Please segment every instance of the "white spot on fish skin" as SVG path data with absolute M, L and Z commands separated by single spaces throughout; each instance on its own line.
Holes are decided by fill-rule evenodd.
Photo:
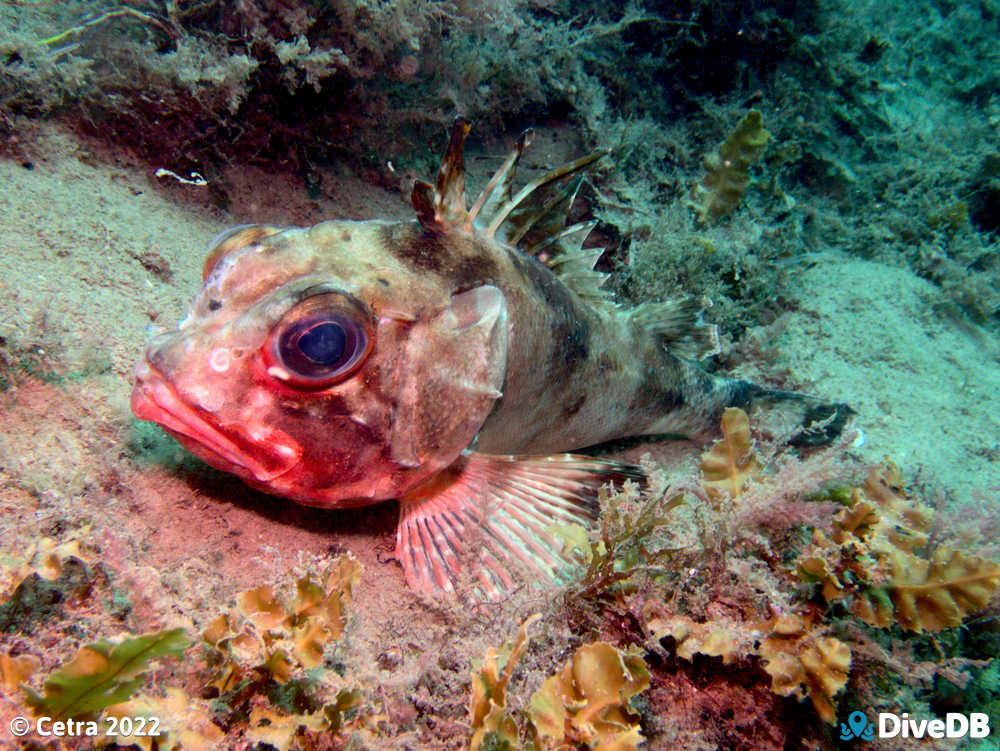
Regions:
M 276 301 L 268 304 L 263 313 L 264 317 L 268 319 L 276 320 L 282 317 L 287 311 L 287 304 L 280 301 Z
M 215 372 L 222 373 L 226 372 L 229 368 L 230 364 L 230 351 L 226 348 L 218 348 L 213 351 L 210 357 L 209 362 L 210 366 Z
M 388 310 L 387 308 L 379 318 L 379 325 L 382 326 L 397 323 L 411 323 L 417 320 L 416 316 L 404 311 Z
M 224 397 L 221 391 L 200 388 L 193 391 L 193 395 L 199 406 L 203 409 L 209 412 L 217 412 L 222 406 L 224 402 Z
M 286 369 L 273 365 L 267 368 L 268 375 L 279 380 L 286 381 L 290 380 L 290 375 Z
M 284 457 L 287 458 L 292 458 L 296 456 L 296 451 L 290 447 L 279 443 L 272 443 L 271 447 Z
M 223 282 L 234 266 L 235 260 L 231 252 L 217 262 L 205 282 L 205 287 L 204 294 L 208 294 L 212 297 L 218 297 Z
M 268 432 L 263 425 L 247 426 L 247 433 L 252 440 L 256 442 L 263 442 L 268 435 Z

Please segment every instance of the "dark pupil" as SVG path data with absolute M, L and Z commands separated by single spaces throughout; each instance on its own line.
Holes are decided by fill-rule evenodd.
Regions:
M 367 351 L 368 338 L 363 326 L 351 317 L 338 311 L 320 311 L 293 321 L 282 327 L 274 344 L 273 353 L 278 363 L 297 379 L 303 379 L 304 386 L 321 388 L 350 373 Z
M 325 322 L 314 326 L 301 335 L 298 341 L 298 347 L 302 354 L 314 363 L 322 365 L 331 365 L 336 363 L 340 360 L 344 353 L 346 342 L 345 332 L 340 325 L 330 322 Z

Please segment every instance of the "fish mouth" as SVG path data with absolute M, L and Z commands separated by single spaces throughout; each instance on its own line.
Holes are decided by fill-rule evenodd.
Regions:
M 302 452 L 300 446 L 282 431 L 269 430 L 258 440 L 228 436 L 204 419 L 200 414 L 181 399 L 173 386 L 143 359 L 136 365 L 134 386 L 131 396 L 131 409 L 137 418 L 158 423 L 188 449 L 215 467 L 249 477 L 258 482 L 266 483 L 286 473 L 299 463 Z

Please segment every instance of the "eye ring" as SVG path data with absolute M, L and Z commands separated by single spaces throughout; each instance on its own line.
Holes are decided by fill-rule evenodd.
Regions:
M 347 310 L 339 296 L 321 295 L 306 300 L 286 315 L 274 328 L 262 352 L 268 375 L 288 385 L 301 390 L 319 390 L 347 379 L 359 369 L 372 349 L 373 335 L 365 317 L 358 315 L 359 311 Z

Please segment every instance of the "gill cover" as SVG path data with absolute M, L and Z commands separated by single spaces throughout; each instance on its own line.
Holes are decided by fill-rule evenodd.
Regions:
M 451 296 L 449 305 L 432 317 L 417 324 L 401 342 L 402 350 L 396 375 L 397 412 L 391 438 L 391 451 L 393 460 L 405 466 L 419 466 L 429 462 L 443 466 L 451 462 L 472 442 L 501 392 L 506 367 L 508 338 L 506 301 L 501 291 L 492 285 L 484 285 Z

